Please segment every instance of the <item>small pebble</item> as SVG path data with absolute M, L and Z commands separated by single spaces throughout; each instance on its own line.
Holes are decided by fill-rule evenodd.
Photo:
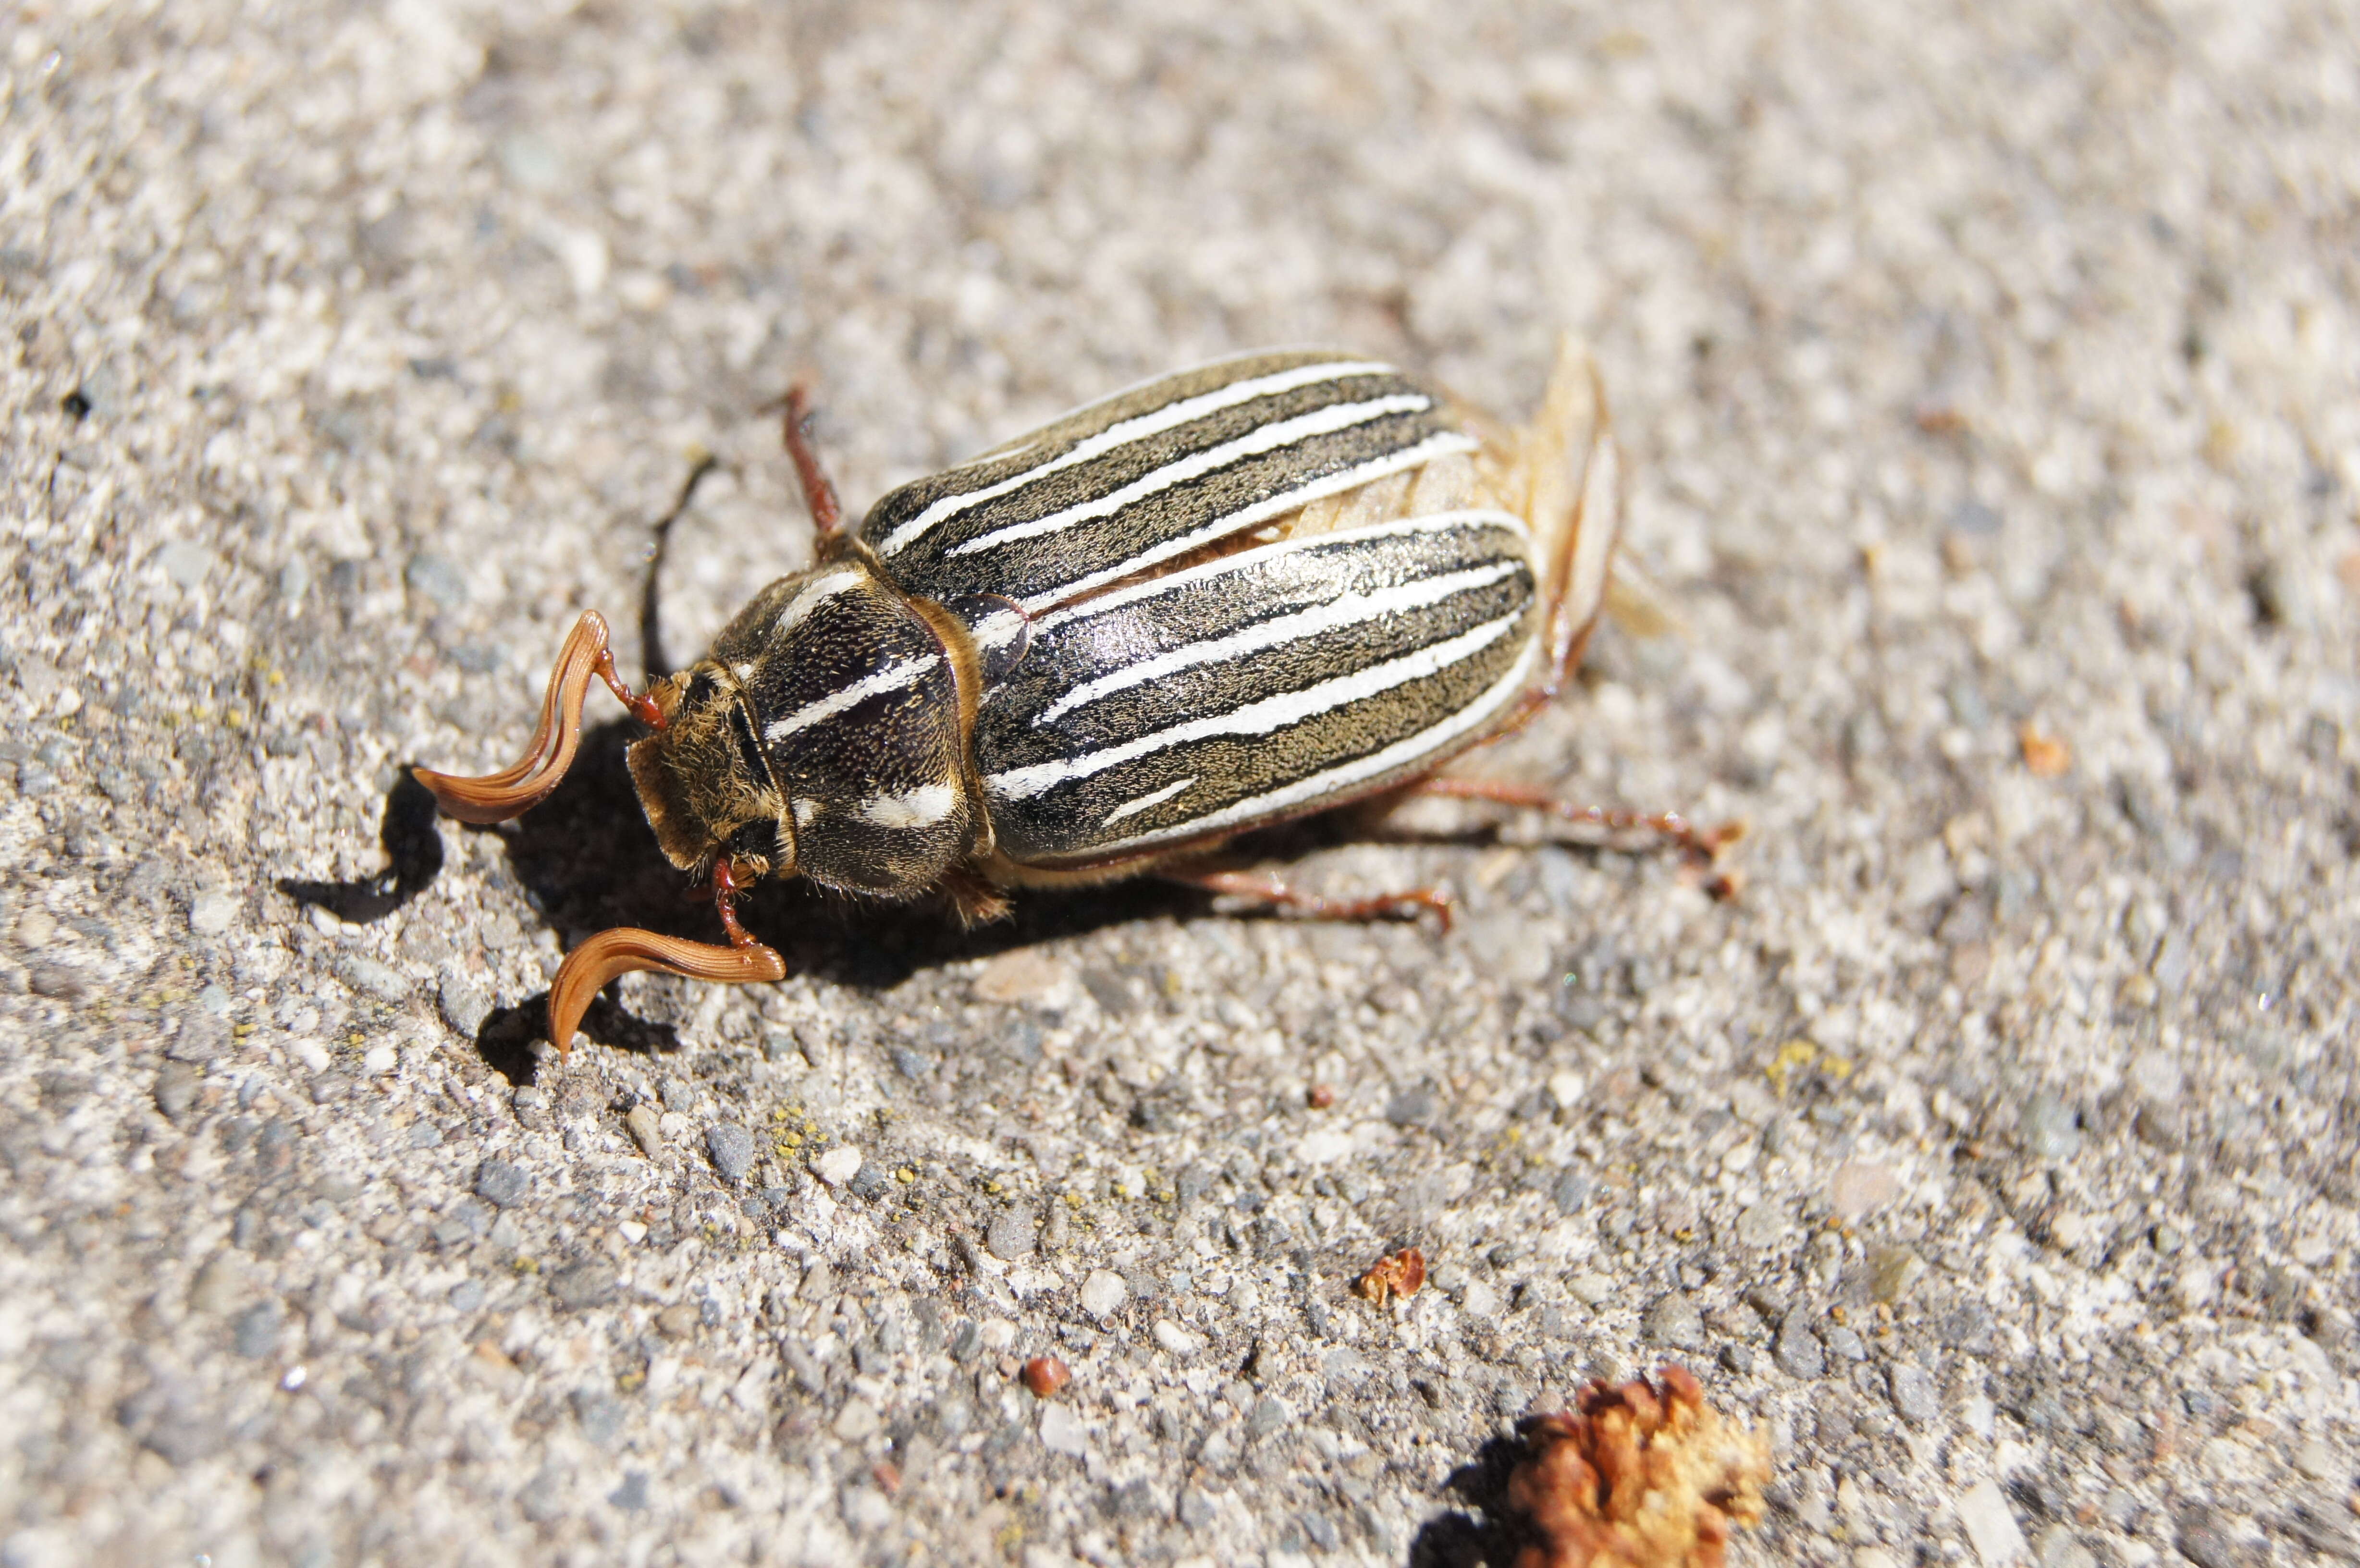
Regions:
M 661 1118 L 654 1107 L 647 1102 L 642 1101 L 631 1108 L 624 1117 L 626 1127 L 644 1155 L 651 1160 L 658 1156 L 661 1147 Z
M 1898 1177 L 1891 1167 L 1877 1162 L 1853 1160 L 1840 1166 L 1830 1180 L 1830 1199 L 1835 1214 L 1846 1222 L 1858 1221 L 1891 1203 L 1899 1192 Z
M 225 933 L 236 920 L 240 911 L 238 899 L 226 892 L 213 891 L 200 895 L 191 902 L 189 918 L 191 931 L 199 936 L 217 937 Z
M 1003 1210 L 989 1222 L 986 1240 L 988 1248 L 993 1256 L 1004 1261 L 1016 1261 L 1030 1256 L 1036 1247 L 1036 1228 L 1032 1215 L 1013 1208 Z
M 1889 1393 L 1896 1412 L 1912 1424 L 1923 1427 L 1934 1421 L 1939 1414 L 1939 1398 L 1932 1378 L 1921 1368 L 1910 1363 L 1896 1363 L 1892 1367 L 1888 1381 Z
M 1077 1414 L 1069 1405 L 1054 1404 L 1042 1411 L 1039 1431 L 1043 1445 L 1053 1452 L 1077 1457 L 1084 1455 L 1088 1450 L 1087 1432 Z
M 260 1359 L 268 1356 L 275 1347 L 278 1332 L 282 1320 L 280 1309 L 275 1301 L 266 1301 L 249 1308 L 235 1320 L 234 1341 L 237 1354 L 248 1359 Z
M 1159 1319 L 1151 1328 L 1151 1334 L 1158 1346 L 1177 1360 L 1187 1361 L 1200 1354 L 1206 1346 L 1204 1341 L 1169 1320 Z
M 755 1143 L 751 1133 L 742 1125 L 732 1122 L 715 1123 L 706 1130 L 706 1146 L 716 1171 L 725 1181 L 734 1184 L 742 1181 L 751 1169 L 755 1155 Z
M 1037 1398 L 1045 1399 L 1054 1397 L 1071 1381 L 1071 1371 L 1061 1359 L 1054 1356 L 1042 1356 L 1027 1360 L 1022 1367 L 1020 1377 L 1025 1388 Z
M 1782 1321 L 1772 1346 L 1772 1358 L 1781 1370 L 1798 1379 L 1808 1380 L 1819 1378 L 1825 1371 L 1825 1356 L 1822 1345 L 1810 1331 L 1810 1322 L 1805 1311 L 1799 1307 L 1789 1311 Z
M 1955 1500 L 1954 1510 L 1980 1562 L 1988 1566 L 2020 1562 L 2028 1549 L 2005 1494 L 1996 1481 L 1987 1478 L 1968 1488 Z
M 491 1010 L 491 1004 L 485 993 L 454 969 L 446 968 L 440 981 L 438 991 L 438 1005 L 445 1022 L 462 1038 L 475 1039 Z
M 472 1278 L 462 1280 L 451 1289 L 447 1300 L 452 1308 L 462 1313 L 473 1312 L 483 1305 L 486 1295 L 486 1288 L 480 1280 Z
M 1642 1332 L 1650 1341 L 1675 1349 L 1692 1352 L 1703 1349 L 1707 1342 L 1702 1320 L 1691 1298 L 1675 1291 L 1659 1298 L 1647 1311 L 1642 1320 Z
M 1586 1273 L 1574 1277 L 1568 1284 L 1568 1292 L 1577 1300 L 1589 1306 L 1596 1307 L 1607 1301 L 1613 1295 L 1614 1284 L 1611 1278 L 1598 1273 Z
M 2081 1149 L 2082 1136 L 2075 1111 L 2052 1094 L 2036 1094 L 2024 1106 L 2018 1127 L 2026 1151 L 2036 1159 L 2062 1160 L 2072 1158 Z
M 1070 982 L 1071 973 L 1065 965 L 1032 949 L 1020 949 L 1002 954 L 987 964 L 972 984 L 972 994 L 979 1000 L 993 1002 L 1022 1002 L 1039 1000 L 1063 988 Z
M 1092 1315 L 1102 1319 L 1110 1315 L 1121 1307 L 1129 1294 L 1128 1285 L 1120 1275 L 1109 1270 L 1094 1270 L 1085 1280 L 1080 1290 L 1081 1305 Z
M 2244 1559 L 2228 1533 L 2208 1510 L 2200 1507 L 2190 1509 L 2180 1519 L 2172 1542 L 2181 1555 L 2199 1568 L 2239 1568 Z
M 530 1188 L 530 1177 L 521 1167 L 507 1160 L 488 1160 L 480 1165 L 474 1184 L 474 1192 L 487 1202 L 502 1209 L 511 1208 L 523 1202 Z

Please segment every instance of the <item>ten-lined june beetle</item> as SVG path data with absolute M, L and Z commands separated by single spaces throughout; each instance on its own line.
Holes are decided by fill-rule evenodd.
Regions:
M 694 666 L 634 696 L 616 675 L 603 619 L 586 612 L 566 643 L 526 758 L 500 774 L 471 779 L 418 771 L 448 813 L 474 823 L 508 819 L 547 796 L 574 757 L 586 684 L 595 673 L 652 730 L 628 749 L 629 772 L 664 855 L 709 877 L 729 947 L 618 928 L 590 938 L 566 957 L 550 993 L 551 1038 L 563 1048 L 597 990 L 634 969 L 720 981 L 778 980 L 784 962 L 738 924 L 734 895 L 760 876 L 805 876 L 828 887 L 894 899 L 944 890 L 970 920 L 1001 912 L 1009 888 L 1156 874 L 1342 917 L 1448 903 L 1432 889 L 1338 904 L 1206 863 L 1208 852 L 1244 830 L 1410 788 L 1538 808 L 1609 828 L 1650 827 L 1708 860 L 1721 840 L 1671 818 L 1565 808 L 1528 789 L 1432 776 L 1450 757 L 1518 725 L 1560 689 L 1601 611 L 1615 539 L 1619 469 L 1603 401 L 1585 357 L 1564 353 L 1538 416 L 1523 430 L 1501 430 L 1391 366 L 1338 352 L 1295 351 L 1237 357 L 1129 388 L 939 474 L 894 489 L 850 532 L 803 434 L 801 390 L 790 398 L 786 435 L 818 533 L 817 565 L 763 588 Z

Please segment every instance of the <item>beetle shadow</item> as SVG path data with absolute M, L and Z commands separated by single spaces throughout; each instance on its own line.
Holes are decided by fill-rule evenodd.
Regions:
M 443 865 L 444 850 L 437 825 L 438 808 L 434 798 L 404 764 L 388 792 L 380 822 L 379 841 L 388 862 L 385 870 L 356 880 L 334 882 L 280 877 L 276 886 L 300 905 L 324 909 L 344 921 L 359 924 L 374 923 L 401 908 L 431 884 Z
M 496 834 L 531 902 L 570 951 L 584 936 L 626 925 L 712 944 L 727 941 L 709 894 L 665 860 L 644 817 L 628 770 L 627 747 L 645 731 L 633 720 L 617 719 L 585 730 L 574 762 L 554 792 L 515 822 L 465 830 Z M 759 884 L 739 899 L 738 915 L 749 930 L 781 953 L 789 971 L 868 992 L 886 991 L 931 968 L 1162 914 L 1182 914 L 1206 907 L 1204 896 L 1164 884 L 1137 881 L 1019 898 L 1010 919 L 965 929 L 944 898 L 893 904 L 840 895 L 794 878 Z M 538 1064 L 534 1043 L 546 1038 L 546 994 L 491 1013 L 476 1034 L 482 1060 L 514 1083 L 530 1083 Z M 660 1056 L 682 1047 L 675 1028 L 630 1014 L 607 993 L 594 1003 L 580 1027 L 596 1044 Z

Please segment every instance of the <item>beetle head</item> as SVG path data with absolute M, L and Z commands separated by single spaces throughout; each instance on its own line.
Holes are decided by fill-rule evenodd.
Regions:
M 656 685 L 651 692 L 664 718 L 660 728 L 630 746 L 628 764 L 643 809 L 666 858 L 683 869 L 698 870 L 726 855 L 753 877 L 792 869 L 796 852 L 781 797 L 753 734 L 744 692 L 727 667 L 709 659 Z

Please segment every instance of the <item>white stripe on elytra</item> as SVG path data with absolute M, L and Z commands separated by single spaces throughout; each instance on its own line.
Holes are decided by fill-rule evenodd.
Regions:
M 1187 670 L 1233 659 L 1393 615 L 1429 607 L 1459 593 L 1489 586 L 1528 568 L 1521 560 L 1510 560 L 1386 587 L 1371 593 L 1349 594 L 1227 635 L 1176 648 L 1080 683 L 1033 718 L 1034 726 L 1046 724 L 1101 697 Z
M 1180 399 L 1108 427 L 1052 460 L 977 489 L 938 498 L 912 518 L 893 529 L 877 547 L 880 556 L 892 557 L 943 521 L 1050 474 L 1098 458 L 1112 451 L 1248 401 L 1344 376 L 1389 373 L 1393 367 L 1380 363 L 1346 361 L 1304 366 L 1237 382 L 1195 397 Z M 1000 455 L 1012 457 L 1025 449 Z
M 1101 826 L 1110 826 L 1116 822 L 1161 803 L 1197 782 L 1196 776 L 1189 776 L 1130 800 L 1109 811 L 1102 820 Z
M 1453 531 L 1472 527 L 1496 527 L 1513 533 L 1529 546 L 1530 535 L 1524 521 L 1512 513 L 1490 508 L 1470 508 L 1389 520 L 1355 528 L 1284 539 L 1059 608 L 1032 620 L 1036 637 L 1044 637 L 1064 626 L 1169 593 L 1193 592 L 1197 585 L 1229 574 L 1256 571 L 1283 556 L 1338 545 L 1358 545 L 1383 539 Z
M 919 787 L 905 792 L 877 795 L 861 803 L 857 813 L 870 823 L 890 829 L 911 830 L 932 826 L 951 816 L 958 802 L 958 794 L 951 785 L 936 783 Z
M 1189 551 L 1228 534 L 1241 531 L 1332 495 L 1342 494 L 1448 454 L 1474 450 L 1477 442 L 1461 433 L 1445 431 L 1411 447 L 1215 518 L 1185 535 L 1171 539 L 1115 564 L 1018 601 L 1028 613 L 1034 613 Z
M 931 654 L 892 664 L 836 691 L 765 726 L 765 737 L 772 743 L 822 722 L 858 704 L 870 697 L 912 686 L 941 665 L 940 656 Z
M 863 574 L 854 570 L 829 573 L 814 579 L 799 590 L 775 621 L 772 629 L 772 636 L 783 635 L 807 616 L 824 601 L 859 586 Z
M 1025 800 L 1062 784 L 1087 778 L 1154 752 L 1215 736 L 1265 735 L 1364 700 L 1413 681 L 1433 676 L 1479 653 L 1511 632 L 1525 613 L 1521 607 L 1515 612 L 1393 659 L 1289 692 L 1250 702 L 1229 712 L 1196 718 L 1084 755 L 1011 769 L 985 779 L 986 792 L 1002 800 Z
M 992 612 L 972 626 L 970 631 L 979 649 L 997 650 L 1012 643 L 1028 628 L 1028 619 L 1020 611 L 1007 609 Z
M 945 552 L 949 558 L 967 555 L 1065 529 L 1113 515 L 1148 497 L 1245 459 L 1266 454 L 1396 414 L 1423 411 L 1433 407 L 1430 397 L 1410 392 L 1354 403 L 1331 405 L 1295 418 L 1264 424 L 1229 441 L 1174 460 L 1105 495 L 1040 517 L 1009 525 L 962 542 Z
M 1357 787 L 1395 770 L 1439 757 L 1463 737 L 1476 731 L 1522 691 L 1530 680 L 1541 649 L 1538 637 L 1527 639 L 1524 649 L 1509 670 L 1474 702 L 1438 724 L 1369 755 L 1178 824 L 1092 848 L 1093 855 L 1132 849 L 1175 839 L 1197 837 L 1230 827 L 1272 819 L 1325 800 L 1346 795 Z

